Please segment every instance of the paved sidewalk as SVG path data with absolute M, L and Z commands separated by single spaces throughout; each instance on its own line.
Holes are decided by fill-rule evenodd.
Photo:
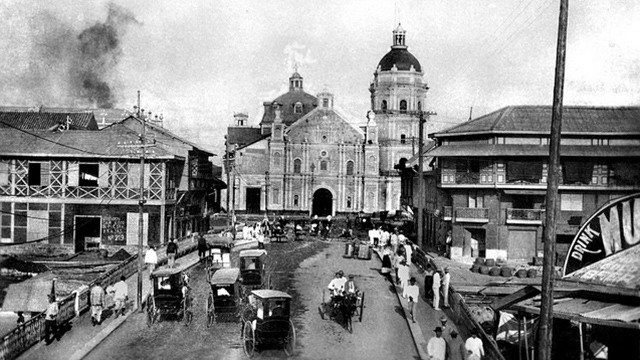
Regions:
M 126 279 L 129 292 L 129 300 L 127 304 L 127 314 L 116 319 L 111 309 L 103 311 L 103 321 L 101 325 L 93 326 L 91 320 L 90 309 L 81 314 L 59 329 L 60 341 L 55 341 L 48 345 L 41 341 L 29 349 L 18 358 L 23 359 L 35 359 L 62 360 L 81 359 L 118 327 L 131 315 L 137 310 L 135 305 L 137 293 L 137 273 Z M 145 266 L 142 285 L 142 296 L 143 302 L 150 290 L 149 273 Z M 176 264 L 184 262 L 195 262 L 199 258 L 196 250 L 176 259 Z M 164 247 L 157 249 L 159 263 L 163 262 L 166 258 Z M 192 243 L 190 239 L 179 242 L 179 248 L 184 249 Z
M 411 322 L 411 316 L 408 310 L 408 301 L 402 297 L 402 288 L 398 285 L 395 286 L 398 301 L 402 304 L 407 322 L 412 334 L 421 359 L 426 360 L 430 359 L 427 353 L 427 344 L 430 338 L 435 336 L 435 328 L 442 325 L 440 319 L 444 316 L 447 320 L 442 336 L 447 342 L 451 341 L 450 331 L 454 329 L 460 334 L 460 331 L 452 320 L 449 312 L 446 308 L 439 311 L 433 309 L 430 302 L 425 301 L 424 280 L 425 273 L 418 267 L 413 262 L 410 266 L 410 275 L 416 278 L 420 291 L 420 298 L 417 304 L 416 323 Z M 374 249 L 374 252 L 381 258 L 381 253 Z M 395 273 L 391 277 L 395 283 Z

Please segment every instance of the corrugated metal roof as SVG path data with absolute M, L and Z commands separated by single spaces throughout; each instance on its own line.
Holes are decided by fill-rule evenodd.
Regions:
M 122 131 L 97 131 L 81 130 L 58 132 L 52 132 L 37 130 L 30 131 L 10 129 L 3 129 L 0 139 L 0 156 L 39 157 L 69 157 L 92 158 L 126 158 L 132 156 L 138 157 L 133 152 L 137 149 L 121 147 L 117 144 L 130 142 L 137 143 L 139 136 L 130 130 Z M 172 159 L 177 157 L 159 145 L 150 149 L 147 157 L 155 159 L 165 158 Z
M 632 290 L 640 290 L 640 243 L 594 263 L 577 270 L 564 277 L 563 280 L 574 281 L 580 283 L 584 283 L 629 289 Z
M 434 134 L 435 137 L 452 136 L 464 134 L 483 133 L 521 133 L 525 132 L 546 134 L 550 134 L 552 110 L 551 106 L 509 106 L 491 113 Z M 564 106 L 562 116 L 562 134 L 598 133 L 602 135 L 611 134 L 619 134 L 640 133 L 640 107 L 598 107 L 576 106 Z
M 66 124 L 67 118 L 71 119 L 70 129 L 99 130 L 94 116 L 92 112 L 50 112 L 8 111 L 6 112 L 0 112 L 0 128 L 36 129 L 49 129 L 60 124 Z
M 265 137 L 261 133 L 261 128 L 241 127 L 229 127 L 227 131 L 227 143 L 230 145 L 238 145 L 238 147 L 242 147 L 249 144 L 253 143 Z
M 475 144 L 471 145 L 448 145 L 440 146 L 426 153 L 427 156 L 434 157 L 479 157 L 483 156 L 520 157 L 524 156 L 545 157 L 549 157 L 549 147 L 545 145 L 504 145 L 482 144 Z M 560 147 L 561 157 L 582 157 L 586 156 L 597 157 L 636 157 L 640 156 L 640 147 L 636 146 L 593 146 L 565 145 Z

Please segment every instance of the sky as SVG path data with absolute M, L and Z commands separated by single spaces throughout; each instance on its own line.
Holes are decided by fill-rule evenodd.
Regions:
M 370 106 L 369 84 L 380 59 L 390 50 L 393 29 L 401 22 L 410 52 L 420 61 L 429 87 L 425 108 L 436 113 L 426 126 L 429 133 L 466 121 L 471 113 L 474 118 L 510 105 L 552 105 L 558 21 L 559 0 L 397 0 L 393 1 L 299 0 L 188 0 L 129 0 L 95 1 L 59 0 L 52 2 L 32 0 L 3 0 L 0 4 L 0 49 L 0 106 L 109 106 L 133 110 L 140 90 L 142 108 L 164 116 L 164 127 L 222 156 L 226 127 L 233 125 L 233 113 L 248 112 L 250 125 L 257 126 L 262 116 L 262 102 L 272 100 L 288 90 L 288 80 L 296 65 L 304 80 L 305 91 L 314 95 L 324 90 L 334 93 L 336 105 L 354 119 L 364 118 Z M 570 0 L 564 105 L 640 106 L 640 2 L 633 0 Z

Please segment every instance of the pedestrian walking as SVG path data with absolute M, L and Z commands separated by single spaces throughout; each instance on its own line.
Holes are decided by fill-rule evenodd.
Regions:
M 415 323 L 417 304 L 419 296 L 419 288 L 416 284 L 416 280 L 414 276 L 409 279 L 409 284 L 406 290 L 406 294 L 408 298 L 408 307 L 412 322 Z
M 442 338 L 442 332 L 443 332 L 441 327 L 436 327 L 434 331 L 436 335 L 429 340 L 427 346 L 427 354 L 430 360 L 445 360 L 447 356 L 447 344 L 444 338 Z
M 91 320 L 93 326 L 101 324 L 102 316 L 103 309 L 105 304 L 105 291 L 98 283 L 91 288 L 90 292 L 91 314 Z
M 407 267 L 406 261 L 403 261 L 400 265 L 399 269 L 398 270 L 398 276 L 400 280 L 401 284 L 403 297 L 406 298 L 406 290 L 410 276 L 410 269 L 408 265 Z
M 483 344 L 482 340 L 478 336 L 478 329 L 473 329 L 471 333 L 471 337 L 468 338 L 465 343 L 465 347 L 468 353 L 468 360 L 481 360 L 484 355 L 484 351 Z
M 59 310 L 54 294 L 49 294 L 48 297 L 49 303 L 46 310 L 45 317 L 45 342 L 48 346 L 54 339 L 59 340 L 58 334 L 57 323 L 57 317 Z
M 150 278 L 157 265 L 157 254 L 153 245 L 151 245 L 145 254 L 145 263 L 147 266 Z
M 174 268 L 175 264 L 175 260 L 178 250 L 178 246 L 175 240 L 176 239 L 171 239 L 169 243 L 167 245 L 166 252 L 168 260 L 168 263 L 170 268 Z
M 430 264 L 432 263 L 427 263 L 425 273 L 424 287 L 425 291 L 425 297 L 432 300 L 433 296 L 433 290 L 432 292 L 434 270 L 432 265 Z
M 199 234 L 198 236 L 198 240 L 197 244 L 199 260 L 202 261 L 205 259 L 207 250 L 208 250 L 208 245 L 206 240 L 203 235 Z
M 441 282 L 442 282 L 443 300 L 443 307 L 445 308 L 449 308 L 449 297 L 450 277 L 449 268 L 445 267 Z
M 396 254 L 394 261 L 394 265 L 396 278 L 396 285 L 399 285 L 400 283 L 399 273 L 399 269 L 401 265 L 404 260 L 403 252 L 399 249 L 397 253 Z
M 386 246 L 383 250 L 382 264 L 381 268 L 381 272 L 385 278 L 390 280 L 391 281 L 390 277 L 391 267 L 392 269 L 391 258 L 391 250 L 389 246 Z
M 467 351 L 464 343 L 462 339 L 457 335 L 459 335 L 455 329 L 452 329 L 450 333 L 450 338 L 447 342 L 449 346 L 448 355 L 448 360 L 467 360 Z
M 20 326 L 24 324 L 25 323 L 25 319 L 24 314 L 22 311 L 18 311 L 17 314 L 18 315 L 17 322 L 17 326 Z
M 440 294 L 441 278 L 440 271 L 435 271 L 433 277 L 433 282 L 432 286 L 433 296 L 433 303 L 432 303 L 434 310 L 440 310 Z
M 412 260 L 413 248 L 411 243 L 407 240 L 406 239 L 403 243 L 404 248 L 405 250 L 407 266 L 412 264 Z
M 125 281 L 126 278 L 123 276 L 121 276 L 120 281 L 114 285 L 115 294 L 114 295 L 115 307 L 116 319 L 120 315 L 124 315 L 126 311 L 126 303 L 128 296 L 128 286 Z

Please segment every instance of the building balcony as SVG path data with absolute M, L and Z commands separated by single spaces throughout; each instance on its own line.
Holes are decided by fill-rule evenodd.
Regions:
M 451 221 L 453 217 L 453 207 L 451 206 L 444 206 L 443 209 L 443 220 L 447 221 Z
M 455 222 L 481 223 L 485 223 L 489 222 L 488 212 L 488 208 L 475 208 L 459 207 L 455 207 Z
M 535 225 L 542 225 L 542 219 L 544 211 L 543 209 L 521 209 L 507 208 L 506 211 L 506 223 L 509 224 Z
M 458 184 L 476 184 L 480 183 L 480 173 L 456 172 L 458 173 L 455 173 L 455 183 Z

